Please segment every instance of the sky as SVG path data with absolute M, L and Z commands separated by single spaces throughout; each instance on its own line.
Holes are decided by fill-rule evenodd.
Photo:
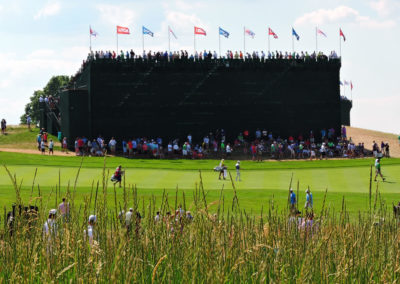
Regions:
M 268 50 L 268 26 L 278 35 L 278 39 L 270 39 L 271 50 L 292 51 L 291 28 L 295 29 L 301 40 L 294 42 L 295 50 L 312 52 L 316 49 L 315 30 L 317 25 L 328 37 L 318 37 L 318 49 L 326 53 L 334 50 L 339 54 L 339 27 L 343 30 L 347 40 L 341 44 L 342 57 L 341 80 L 352 81 L 354 86 L 353 93 L 348 86 L 345 91 L 346 96 L 354 100 L 351 114 L 352 126 L 395 133 L 399 133 L 400 117 L 400 58 L 399 54 L 400 38 L 400 0 L 339 0 L 322 1 L 318 0 L 286 1 L 238 0 L 198 1 L 192 0 L 112 1 L 14 0 L 10 1 L 0 0 L 0 118 L 5 118 L 9 124 L 17 124 L 26 104 L 35 90 L 42 89 L 53 75 L 74 75 L 89 52 L 89 25 L 97 32 L 98 36 L 92 39 L 92 49 L 116 50 L 116 25 L 128 26 L 132 34 L 118 36 L 119 49 L 133 49 L 137 52 L 142 53 L 142 25 L 154 32 L 154 37 L 146 36 L 144 42 L 146 50 L 166 50 L 168 46 L 168 25 L 172 28 L 178 39 L 171 38 L 171 49 L 193 51 L 193 26 L 199 26 L 206 30 L 208 36 L 197 36 L 196 45 L 198 50 L 219 50 L 218 26 L 230 33 L 229 39 L 221 38 L 221 48 L 223 52 L 227 50 L 243 50 L 243 27 L 255 32 L 255 38 L 246 37 L 246 51 Z

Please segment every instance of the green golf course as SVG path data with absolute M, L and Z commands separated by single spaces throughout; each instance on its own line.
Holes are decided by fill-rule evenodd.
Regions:
M 216 160 L 159 160 L 127 159 L 119 157 L 82 157 L 47 156 L 17 153 L 0 152 L 0 163 L 5 166 L 0 168 L 0 206 L 9 208 L 16 198 L 15 189 L 7 169 L 19 187 L 24 204 L 42 202 L 48 208 L 54 206 L 68 192 L 73 192 L 76 180 L 75 194 L 77 203 L 83 202 L 85 196 L 89 196 L 98 185 L 102 189 L 103 175 L 107 177 L 107 189 L 110 207 L 114 202 L 114 186 L 110 178 L 116 167 L 121 164 L 126 173 L 123 181 L 128 195 L 135 186 L 142 204 L 154 197 L 157 203 L 161 201 L 164 191 L 172 201 L 182 202 L 184 192 L 186 206 L 190 208 L 194 190 L 202 182 L 208 203 L 219 200 L 222 191 L 225 200 L 230 202 L 234 196 L 233 185 L 236 190 L 240 207 L 251 214 L 258 214 L 262 208 L 267 208 L 273 204 L 278 210 L 286 208 L 288 192 L 291 180 L 295 193 L 299 192 L 298 200 L 300 209 L 305 203 L 305 190 L 309 187 L 313 193 L 315 210 L 321 209 L 326 189 L 326 206 L 335 211 L 340 211 L 344 199 L 348 211 L 352 214 L 368 211 L 369 205 L 370 172 L 374 159 L 303 161 L 267 161 L 260 163 L 249 161 L 242 161 L 242 181 L 235 182 L 236 172 L 234 168 L 235 161 L 227 161 L 227 165 L 233 179 L 233 184 L 230 179 L 218 181 L 218 174 L 212 170 L 220 162 Z M 382 159 L 382 171 L 386 179 L 385 183 L 378 178 L 379 183 L 372 182 L 372 202 L 374 202 L 377 188 L 379 200 L 389 205 L 400 202 L 400 159 Z M 117 200 L 122 200 L 123 189 L 116 188 Z

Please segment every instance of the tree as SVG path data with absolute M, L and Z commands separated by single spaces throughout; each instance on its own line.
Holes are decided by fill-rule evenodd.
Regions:
M 32 124 L 37 124 L 40 120 L 39 97 L 43 97 L 43 98 L 51 96 L 56 96 L 58 91 L 61 87 L 67 85 L 71 79 L 67 76 L 62 75 L 60 76 L 53 76 L 49 81 L 45 87 L 41 90 L 34 91 L 33 95 L 30 97 L 30 101 L 25 107 L 25 112 L 20 118 L 21 124 L 25 124 L 27 115 L 31 115 L 30 116 L 32 120 Z

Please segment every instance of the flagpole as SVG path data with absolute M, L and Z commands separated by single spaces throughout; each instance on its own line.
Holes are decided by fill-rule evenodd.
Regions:
M 145 53 L 144 46 L 144 39 L 143 26 L 142 29 L 142 43 L 143 55 Z
M 292 53 L 293 55 L 295 51 L 294 48 L 294 41 L 293 28 L 292 29 Z
M 351 102 L 352 100 L 352 86 L 351 88 Z M 352 81 L 350 84 L 351 84 L 350 87 L 352 85 Z
M 219 38 L 219 56 L 221 59 L 221 43 L 220 30 L 218 32 Z M 220 29 L 220 27 L 218 28 Z
M 339 53 L 341 59 L 342 54 L 341 56 L 341 36 L 339 33 L 339 50 L 340 48 Z
M 244 44 L 243 49 L 244 47 L 243 55 L 243 59 L 245 59 L 245 49 L 246 51 L 245 46 L 246 48 L 245 41 L 245 37 L 246 39 L 245 34 L 245 25 L 244 28 L 244 34 L 243 32 L 244 40 Z
M 116 33 L 116 37 L 117 47 L 116 54 L 118 54 L 118 29 Z
M 168 51 L 170 54 L 170 28 L 168 25 Z M 169 55 L 168 56 L 169 58 Z
M 196 49 L 196 41 L 195 38 L 196 40 L 195 34 L 196 36 L 195 31 L 195 27 L 194 29 L 194 58 L 197 58 L 195 57 Z
M 91 39 L 91 26 L 89 26 L 90 30 L 89 34 L 90 40 L 90 54 L 92 50 Z
M 316 40 L 316 55 L 317 57 L 318 49 L 318 40 L 317 29 L 318 29 L 317 26 L 315 30 Z

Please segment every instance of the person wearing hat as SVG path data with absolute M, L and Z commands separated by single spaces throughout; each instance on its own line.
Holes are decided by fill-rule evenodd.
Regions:
M 309 209 L 308 208 L 312 210 L 313 208 L 313 199 L 312 192 L 311 194 L 309 187 L 306 191 L 306 196 L 305 209 Z
M 57 231 L 56 220 L 57 215 L 57 211 L 56 209 L 52 209 L 49 211 L 48 220 L 44 223 L 43 228 L 43 237 L 49 241 L 56 235 Z
M 86 232 L 85 230 L 85 238 L 87 235 L 89 242 L 90 246 L 92 246 L 94 242 L 95 228 L 95 224 L 96 226 L 97 219 L 96 215 L 90 215 L 88 219 L 88 227 Z
M 131 231 L 132 227 L 132 222 L 133 208 L 130 208 L 128 212 L 125 215 L 125 226 L 127 230 L 128 234 Z
M 240 161 L 237 161 L 236 166 L 235 164 L 236 172 L 236 180 L 237 182 L 239 178 L 239 181 L 241 181 L 240 170 Z
M 376 179 L 378 176 L 379 174 L 380 176 L 384 182 L 385 180 L 385 179 L 382 174 L 381 171 L 380 157 L 378 157 L 375 161 L 375 168 L 376 172 L 374 181 L 376 182 L 377 181 Z
M 124 171 L 122 171 L 122 167 L 121 165 L 117 167 L 115 172 L 112 177 L 111 180 L 112 182 L 113 180 L 114 184 L 119 183 L 119 187 L 121 188 L 121 184 L 122 176 L 124 173 Z
M 290 208 L 292 212 L 296 210 L 296 197 L 295 192 L 294 194 L 292 187 L 290 190 Z

